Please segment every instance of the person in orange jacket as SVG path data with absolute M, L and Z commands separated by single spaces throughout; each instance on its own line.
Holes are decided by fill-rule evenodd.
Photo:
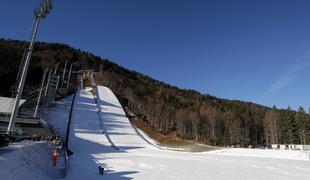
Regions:
M 53 167 L 55 167 L 56 166 L 59 155 L 59 154 L 56 149 L 53 154 Z

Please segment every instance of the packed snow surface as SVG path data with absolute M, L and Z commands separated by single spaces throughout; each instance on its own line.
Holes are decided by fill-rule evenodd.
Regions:
M 244 156 L 257 157 L 270 158 L 287 159 L 304 160 L 309 161 L 309 152 L 305 152 L 292 150 L 286 150 L 266 149 L 254 149 L 236 148 L 231 148 L 227 149 L 217 150 L 208 153 L 213 154 L 229 155 L 234 156 Z
M 51 145 L 46 142 L 38 142 L 27 141 L 19 143 L 11 144 L 7 147 L 0 148 L 0 179 L 3 180 L 47 180 L 52 179 L 52 173 L 51 175 L 52 165 L 51 156 L 53 149 Z
M 227 149 L 210 152 L 197 153 L 181 152 L 160 149 L 145 141 L 135 130 L 126 116 L 119 102 L 113 93 L 109 88 L 98 86 L 97 90 L 98 96 L 95 100 L 93 95 L 87 90 L 80 90 L 76 96 L 69 140 L 69 149 L 75 153 L 70 159 L 69 169 L 67 173 L 67 179 L 143 179 L 141 180 L 150 179 L 208 179 L 212 180 L 225 179 L 233 180 L 248 179 L 288 180 L 295 179 L 310 179 L 310 168 L 309 155 L 296 151 L 289 151 L 285 152 L 273 150 Z M 106 171 L 104 176 L 98 175 L 98 165 L 104 166 Z

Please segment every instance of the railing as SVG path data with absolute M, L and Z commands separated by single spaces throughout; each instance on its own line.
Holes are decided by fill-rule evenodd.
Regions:
M 90 80 L 93 86 L 95 87 L 97 85 L 95 80 L 94 77 L 93 73 L 91 73 L 90 76 Z
M 66 172 L 68 168 L 69 165 L 68 160 L 69 156 L 73 154 L 73 152 L 68 149 L 68 145 L 69 139 L 70 129 L 72 117 L 72 114 L 74 106 L 76 94 L 77 92 L 74 95 L 73 99 L 71 103 L 71 106 L 68 121 L 66 133 L 66 138 L 64 142 L 63 144 L 62 142 L 61 149 L 63 156 L 64 163 L 63 166 L 57 168 L 55 173 L 55 177 L 64 177 L 66 176 Z
M 66 152 L 67 150 L 70 156 L 72 152 L 68 149 L 68 145 L 69 137 L 71 122 L 72 118 L 72 114 L 75 101 L 75 99 L 76 95 L 77 91 L 74 95 L 71 105 L 69 116 L 69 117 L 66 133 L 66 137 L 64 146 L 66 150 Z

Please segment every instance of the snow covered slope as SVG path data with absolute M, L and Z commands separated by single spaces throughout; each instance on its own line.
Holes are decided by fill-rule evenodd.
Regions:
M 85 90 L 80 90 L 76 96 L 73 113 L 69 138 L 69 149 L 74 152 L 73 156 L 69 160 L 69 170 L 67 174 L 67 178 L 72 180 L 81 179 L 94 179 L 98 178 L 97 171 L 97 161 L 100 160 L 93 157 L 108 152 L 113 152 L 114 150 L 110 145 L 104 134 L 102 132 L 98 118 L 97 107 L 93 95 L 89 92 Z
M 108 135 L 111 140 L 120 150 L 137 149 L 143 148 L 144 149 L 157 149 L 142 138 L 133 127 L 126 115 L 123 109 L 118 100 L 110 89 L 106 87 L 97 86 L 97 96 L 98 94 L 97 100 L 100 107 L 100 114 L 102 123 L 107 135 Z
M 53 149 L 48 143 L 44 142 L 37 142 L 27 141 L 29 142 L 24 142 L 12 144 L 10 146 L 6 147 L 0 149 L 0 180 L 41 180 L 43 179 L 48 180 L 53 178 L 51 173 L 52 165 L 51 156 Z
M 310 160 L 309 157 L 309 152 L 298 151 L 292 150 L 285 150 L 265 149 L 254 149 L 236 148 L 232 148 L 228 149 L 225 149 L 208 152 L 210 154 L 219 154 L 223 155 L 240 156 L 254 157 L 273 158 L 286 159 L 305 160 Z
M 126 117 L 122 107 L 113 93 L 109 88 L 98 86 L 97 90 L 98 94 L 97 101 L 100 105 L 98 106 L 92 94 L 85 90 L 80 90 L 76 98 L 74 109 L 74 114 L 69 143 L 69 148 L 75 153 L 70 160 L 70 170 L 69 168 L 67 179 L 151 179 L 227 179 L 266 179 L 270 180 L 287 179 L 310 179 L 310 164 L 308 160 L 295 160 L 257 157 L 236 155 L 235 156 L 221 155 L 225 152 L 211 153 L 195 153 L 171 151 L 159 149 L 146 142 L 139 136 Z M 107 171 L 104 177 L 98 175 L 98 164 L 105 166 Z M 117 150 L 111 146 L 115 146 L 120 150 Z
M 45 120 L 56 130 L 58 135 L 60 135 L 62 139 L 66 139 L 66 133 L 68 121 L 71 106 L 72 98 L 73 100 L 73 95 L 69 96 L 68 96 L 52 104 L 54 105 L 48 108 L 48 112 L 46 114 L 44 113 L 40 114 L 41 118 Z

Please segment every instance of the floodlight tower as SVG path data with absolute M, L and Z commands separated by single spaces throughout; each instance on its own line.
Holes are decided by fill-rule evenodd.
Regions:
M 33 50 L 34 43 L 39 25 L 40 21 L 40 20 L 44 19 L 53 7 L 52 4 L 52 0 L 44 0 L 41 4 L 39 8 L 35 11 L 35 21 L 33 27 L 31 39 L 29 47 L 25 50 L 26 52 L 26 59 L 23 67 L 22 72 L 21 78 L 19 83 L 16 97 L 13 106 L 9 124 L 7 131 L 8 135 L 9 134 L 13 131 L 15 125 L 17 113 L 18 111 L 21 97 L 24 87 L 26 77 L 31 58 L 31 57 Z

